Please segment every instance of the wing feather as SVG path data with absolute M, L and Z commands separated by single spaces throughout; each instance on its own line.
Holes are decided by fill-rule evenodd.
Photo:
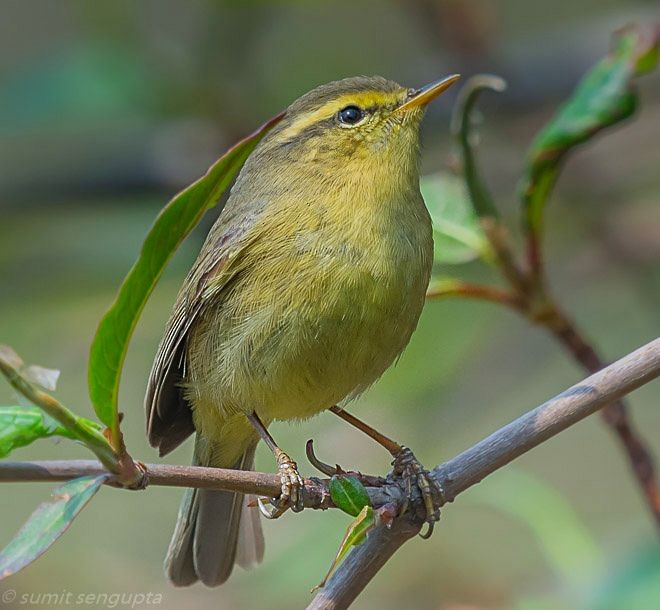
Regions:
M 264 208 L 265 204 L 233 205 L 231 198 L 211 230 L 197 260 L 187 276 L 178 296 L 163 337 L 159 345 L 149 377 L 145 399 L 148 438 L 151 445 L 158 448 L 161 456 L 171 451 L 194 432 L 191 407 L 185 399 L 181 383 L 185 375 L 186 359 L 186 339 L 191 330 L 211 302 L 216 308 L 224 290 L 240 268 L 239 262 L 241 255 L 256 237 L 254 229 L 257 220 Z

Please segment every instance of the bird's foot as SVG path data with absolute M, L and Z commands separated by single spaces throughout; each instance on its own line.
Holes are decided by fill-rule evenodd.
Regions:
M 276 519 L 286 512 L 290 508 L 295 512 L 299 512 L 303 510 L 304 506 L 304 497 L 303 495 L 304 483 L 303 479 L 299 473 L 296 462 L 285 453 L 278 448 L 275 453 L 278 465 L 281 482 L 281 493 L 279 497 L 270 499 L 266 501 L 262 498 L 259 499 L 259 506 L 260 510 L 265 517 L 269 519 Z M 266 502 L 271 505 L 266 507 Z
M 402 447 L 400 452 L 395 457 L 392 463 L 394 475 L 404 480 L 407 486 L 407 498 L 408 504 L 414 500 L 413 485 L 417 486 L 422 497 L 426 512 L 425 522 L 429 525 L 427 531 L 419 536 L 426 539 L 433 533 L 434 525 L 440 518 L 440 508 L 443 503 L 443 491 L 441 487 L 429 471 L 425 469 L 408 447 Z

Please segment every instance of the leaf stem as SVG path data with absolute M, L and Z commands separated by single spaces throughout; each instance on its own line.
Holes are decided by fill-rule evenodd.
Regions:
M 517 311 L 522 311 L 523 305 L 514 292 L 492 286 L 467 282 L 460 280 L 451 280 L 453 281 L 439 283 L 436 285 L 431 285 L 425 296 L 429 299 L 436 299 L 446 297 L 460 297 L 484 300 L 506 305 L 511 308 Z
M 454 108 L 451 124 L 451 131 L 460 146 L 463 170 L 471 201 L 476 212 L 479 217 L 499 218 L 498 211 L 487 187 L 481 178 L 478 171 L 473 148 L 472 123 L 472 112 L 480 93 L 486 90 L 501 92 L 507 88 L 504 80 L 494 75 L 478 75 L 469 79 L 461 90 Z
M 564 391 L 495 432 L 469 449 L 445 463 L 434 468 L 431 472 L 443 485 L 445 500 L 451 502 L 456 496 L 506 464 L 601 408 L 660 376 L 660 338 L 652 341 Z M 256 494 L 272 497 L 281 493 L 281 480 L 278 474 L 208 467 L 159 464 L 142 464 L 147 473 L 149 486 L 167 486 L 201 488 Z M 60 460 L 13 462 L 2 460 L 0 464 L 0 482 L 30 482 L 67 480 L 80 476 L 102 474 L 108 470 L 102 463 L 90 460 Z M 389 503 L 406 501 L 408 490 L 379 477 L 369 476 L 363 479 L 373 507 L 379 507 Z M 325 509 L 333 506 L 327 488 L 329 480 L 305 479 L 305 507 Z M 116 478 L 108 480 L 108 484 L 116 484 Z
M 442 487 L 444 500 L 450 502 L 458 495 L 523 454 L 601 408 L 658 377 L 660 373 L 660 339 L 656 339 L 549 400 L 498 430 L 466 451 L 433 469 L 431 473 Z M 410 510 L 393 521 L 390 528 L 381 526 L 372 531 L 361 545 L 354 548 L 313 601 L 310 608 L 346 608 L 358 595 L 399 547 L 418 532 L 421 526 L 416 511 Z M 142 465 L 146 472 L 145 480 L 151 485 L 166 485 L 226 490 L 270 496 L 276 495 L 282 490 L 279 475 L 217 468 L 154 464 Z M 0 482 L 65 480 L 84 475 L 98 475 L 106 472 L 102 464 L 94 461 L 0 462 Z M 387 504 L 399 507 L 407 501 L 408 491 L 405 487 L 385 480 L 383 486 L 366 488 L 373 506 L 380 507 Z M 324 509 L 332 507 L 327 480 L 307 479 L 304 488 L 305 507 Z M 105 482 L 112 484 L 117 482 L 116 477 Z
M 509 233 L 505 225 L 495 218 L 481 218 L 481 225 L 494 253 L 495 263 L 504 277 L 508 281 L 515 293 L 517 298 L 522 302 L 526 302 L 531 295 L 530 290 L 530 282 L 528 277 L 524 270 L 520 267 L 513 253 Z
M 114 473 L 120 472 L 120 463 L 117 455 L 103 435 L 93 428 L 86 425 L 83 419 L 77 416 L 53 397 L 36 387 L 21 376 L 18 370 L 13 367 L 9 362 L 0 355 L 0 370 L 15 390 L 19 392 L 31 402 L 42 409 L 52 418 L 65 428 L 71 432 L 74 437 L 85 445 L 94 453 L 107 469 Z
M 628 457 L 631 468 L 639 484 L 657 526 L 660 530 L 660 489 L 656 481 L 655 465 L 651 452 L 632 422 L 629 410 L 624 401 L 620 399 L 606 406 L 601 412 L 603 420 L 619 440 Z M 532 321 L 548 330 L 556 339 L 587 372 L 594 373 L 607 366 L 594 349 L 580 332 L 570 318 L 555 305 L 551 305 L 543 313 L 538 313 Z
M 459 143 L 464 176 L 472 204 L 479 217 L 484 233 L 492 248 L 496 265 L 509 286 L 510 290 L 471 284 L 457 280 L 443 282 L 428 291 L 427 297 L 459 296 L 481 299 L 506 305 L 517 311 L 533 323 L 547 329 L 585 370 L 592 373 L 603 368 L 604 363 L 570 319 L 557 307 L 546 284 L 540 239 L 543 206 L 557 178 L 561 159 L 572 146 L 586 140 L 603 127 L 618 121 L 632 112 L 632 107 L 623 106 L 601 121 L 597 121 L 588 129 L 574 133 L 576 121 L 561 123 L 568 133 L 548 126 L 537 138 L 530 151 L 528 165 L 520 191 L 524 211 L 525 247 L 525 267 L 521 266 L 514 255 L 508 230 L 500 220 L 492 198 L 478 171 L 471 138 L 471 115 L 479 93 L 488 88 L 498 91 L 504 90 L 505 82 L 495 77 L 483 75 L 472 78 L 461 91 L 452 120 L 452 132 Z M 618 437 L 655 521 L 660 530 L 660 488 L 655 479 L 655 467 L 650 451 L 631 421 L 626 405 L 620 399 L 603 409 L 603 419 Z M 625 35 L 631 40 L 642 37 L 639 52 L 646 57 L 657 45 L 657 33 L 644 38 L 641 32 L 630 31 Z M 630 63 L 627 50 L 620 59 L 629 80 L 640 72 L 639 66 Z M 575 104 L 568 103 L 558 113 L 559 118 L 569 116 Z M 628 83 L 622 96 L 631 96 Z M 587 90 L 586 79 L 580 87 Z

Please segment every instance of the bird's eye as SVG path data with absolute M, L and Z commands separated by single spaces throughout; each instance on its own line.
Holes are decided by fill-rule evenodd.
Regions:
M 364 115 L 363 111 L 357 106 L 352 105 L 344 108 L 338 112 L 338 119 L 340 123 L 347 125 L 354 125 L 362 119 Z

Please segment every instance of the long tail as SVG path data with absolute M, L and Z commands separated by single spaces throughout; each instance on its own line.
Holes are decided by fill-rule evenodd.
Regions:
M 258 511 L 246 508 L 250 497 L 235 493 L 200 489 L 187 489 L 184 495 L 179 511 L 175 528 L 165 560 L 165 571 L 168 578 L 175 586 L 188 586 L 199 580 L 207 586 L 216 586 L 225 582 L 230 575 L 235 562 L 246 569 L 263 560 L 264 542 Z M 244 470 L 252 470 L 256 446 L 251 446 L 233 468 Z M 201 463 L 196 449 L 193 464 L 206 465 Z

